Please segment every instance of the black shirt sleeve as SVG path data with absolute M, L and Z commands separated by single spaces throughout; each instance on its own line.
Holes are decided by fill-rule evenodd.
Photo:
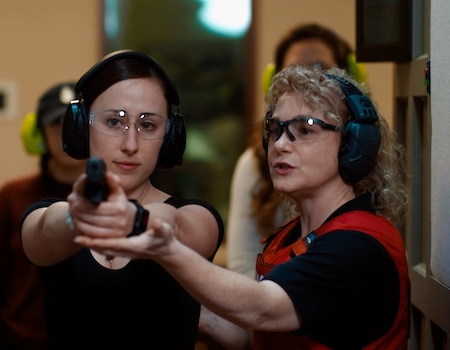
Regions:
M 170 197 L 164 202 L 171 205 L 177 208 L 187 205 L 198 205 L 202 206 L 212 213 L 218 225 L 218 231 L 219 235 L 215 250 L 212 256 L 207 259 L 212 262 L 223 240 L 224 234 L 224 226 L 223 221 L 219 213 L 212 205 L 207 202 L 201 200 L 195 199 L 185 199 L 181 200 L 174 197 Z
M 34 203 L 27 208 L 23 214 L 20 221 L 20 232 L 22 235 L 22 226 L 24 221 L 29 214 L 35 210 L 41 208 L 47 207 L 54 203 L 61 201 L 63 201 L 62 199 L 53 197 L 48 197 L 50 198 L 45 198 Z
M 394 322 L 399 295 L 399 281 L 397 271 L 391 257 L 380 243 L 375 239 L 363 233 L 352 231 L 336 231 L 317 238 L 313 242 L 305 253 L 275 267 L 267 274 L 266 279 L 276 282 L 287 292 L 301 316 L 304 324 L 302 330 L 293 334 L 300 334 L 305 331 L 312 333 L 317 332 L 332 337 L 347 336 L 355 336 L 355 332 L 359 331 L 367 335 L 367 329 L 374 334 L 382 334 Z M 331 334 L 327 330 L 328 326 L 332 329 L 341 334 Z

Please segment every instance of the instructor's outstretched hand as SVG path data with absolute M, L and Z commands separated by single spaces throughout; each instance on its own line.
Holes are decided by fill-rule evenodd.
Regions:
M 77 236 L 73 241 L 100 253 L 109 256 L 118 256 L 127 257 L 131 259 L 151 259 L 158 260 L 159 257 L 168 256 L 175 250 L 175 246 L 180 243 L 176 237 L 174 228 L 168 223 L 157 218 L 149 220 L 148 230 L 141 234 L 136 236 L 116 238 L 97 238 L 86 236 Z

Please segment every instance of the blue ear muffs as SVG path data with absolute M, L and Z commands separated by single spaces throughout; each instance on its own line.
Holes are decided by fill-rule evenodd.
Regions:
M 371 100 L 366 96 L 355 85 L 343 78 L 333 75 L 326 74 L 328 77 L 337 81 L 344 94 L 350 117 L 349 121 L 346 123 L 342 138 L 342 143 L 338 154 L 339 160 L 339 172 L 344 181 L 351 183 L 356 183 L 368 175 L 375 166 L 378 153 L 381 141 L 380 131 L 378 125 L 378 114 Z M 268 143 L 262 138 L 262 144 L 267 156 L 268 148 Z M 265 119 L 268 118 L 271 111 L 267 111 Z
M 350 114 L 350 120 L 345 124 L 345 128 L 342 139 L 342 144 L 339 153 L 339 169 L 341 177 L 347 182 L 356 183 L 369 174 L 371 170 L 375 167 L 378 153 L 381 141 L 380 131 L 378 125 L 378 114 L 371 100 L 366 96 L 355 85 L 343 78 L 333 75 L 327 75 L 328 77 L 337 81 L 345 96 L 345 100 Z
M 37 116 L 34 112 L 29 112 L 26 116 L 24 120 L 21 125 L 21 138 L 25 149 L 28 154 L 33 155 L 41 155 L 45 154 L 47 150 L 46 147 L 45 139 L 40 129 L 37 124 Z

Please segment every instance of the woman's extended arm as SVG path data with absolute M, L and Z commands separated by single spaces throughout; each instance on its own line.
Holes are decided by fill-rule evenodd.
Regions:
M 30 261 L 39 266 L 48 266 L 63 260 L 71 256 L 81 249 L 79 245 L 73 242 L 73 240 L 79 232 L 75 228 L 71 229 L 67 222 L 69 206 L 67 202 L 62 201 L 58 201 L 46 207 L 42 207 L 35 210 L 28 214 L 23 222 L 21 231 L 22 243 L 24 251 Z
M 149 226 L 149 230 L 138 236 L 115 239 L 94 238 L 85 236 L 76 236 L 75 241 L 106 255 L 121 256 L 144 259 L 153 259 L 167 270 L 195 299 L 213 312 L 245 329 L 251 329 L 273 331 L 289 331 L 299 329 L 302 323 L 301 318 L 287 293 L 276 283 L 267 280 L 257 282 L 245 276 L 210 263 L 196 252 L 178 240 L 175 233 L 176 229 L 168 223 L 154 218 Z
M 199 330 L 206 334 L 224 347 L 229 350 L 248 350 L 252 349 L 252 332 L 244 329 L 229 321 L 213 313 L 202 305 L 201 310 L 199 324 Z
M 125 238 L 132 230 L 137 208 L 129 201 L 120 185 L 120 178 L 110 172 L 106 174 L 110 191 L 107 200 L 95 205 L 85 198 L 83 193 L 86 174 L 81 175 L 73 185 L 73 190 L 66 201 L 49 200 L 49 203 L 40 204 L 24 218 L 21 231 L 24 251 L 30 261 L 39 266 L 49 266 L 69 258 L 81 249 L 80 245 L 74 242 L 75 237 L 82 236 L 105 238 Z M 153 202 L 145 206 L 150 212 L 149 226 L 154 219 L 161 219 L 170 224 L 179 240 L 187 245 L 206 258 L 212 257 L 217 248 L 222 227 L 221 219 L 215 217 L 211 211 L 201 205 L 190 204 L 178 208 L 162 202 Z
M 73 190 L 66 201 L 59 201 L 55 199 L 49 199 L 43 200 L 30 207 L 30 211 L 23 220 L 21 230 L 23 250 L 31 262 L 39 266 L 49 266 L 66 259 L 75 254 L 82 247 L 73 241 L 76 236 L 84 234 L 87 228 L 94 229 L 103 234 L 115 237 L 122 237 L 124 232 L 131 229 L 136 209 L 127 199 L 123 191 L 118 185 L 118 179 L 111 174 L 107 175 L 108 181 L 112 190 L 108 200 L 96 206 L 84 197 L 83 192 L 86 175 L 82 173 L 73 186 Z

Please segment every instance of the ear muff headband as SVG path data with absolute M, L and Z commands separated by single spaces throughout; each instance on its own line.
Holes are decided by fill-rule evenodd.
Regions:
M 179 108 L 180 100 L 177 91 L 165 72 L 159 64 L 152 58 L 142 53 L 130 50 L 119 50 L 106 56 L 81 77 L 75 86 L 75 90 L 77 94 L 77 99 L 71 102 L 67 110 L 63 123 L 63 146 L 65 151 L 74 158 L 79 159 L 84 159 L 89 158 L 90 154 L 89 149 L 89 129 L 87 112 L 82 93 L 85 86 L 97 72 L 112 61 L 125 58 L 132 58 L 141 60 L 160 74 L 164 81 L 168 90 L 169 103 Z M 181 114 L 169 112 L 167 129 L 160 152 L 157 168 L 167 169 L 171 168 L 182 163 L 186 140 L 186 132 L 184 119 Z
M 32 112 L 27 114 L 24 120 L 21 125 L 21 138 L 25 149 L 28 154 L 33 155 L 41 155 L 45 154 L 47 150 L 46 147 L 45 139 L 40 129 L 37 124 L 38 119 L 35 113 Z

